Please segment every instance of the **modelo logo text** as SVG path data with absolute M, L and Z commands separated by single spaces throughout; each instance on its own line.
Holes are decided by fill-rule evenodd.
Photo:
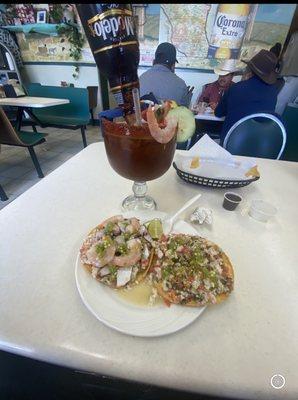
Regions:
M 94 23 L 92 28 L 91 28 L 95 35 L 101 37 L 105 40 L 111 37 L 111 35 L 116 38 L 119 34 L 119 30 L 123 34 L 125 30 L 127 36 L 134 35 L 134 29 L 133 24 L 132 17 L 128 16 L 123 17 L 122 15 L 117 17 L 113 17 L 109 19 L 105 19 L 101 21 L 98 21 Z
M 225 15 L 221 15 L 217 17 L 216 23 L 217 27 L 222 29 L 221 30 L 222 35 L 230 36 L 234 36 L 236 37 L 244 32 L 246 27 L 246 20 L 240 20 L 227 18 Z

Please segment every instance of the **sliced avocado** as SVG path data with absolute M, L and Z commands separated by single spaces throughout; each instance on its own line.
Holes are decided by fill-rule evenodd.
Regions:
M 178 107 L 171 109 L 168 113 L 167 117 L 170 118 L 171 116 L 175 116 L 178 120 L 177 142 L 184 142 L 190 138 L 195 132 L 196 127 L 194 115 L 192 111 L 187 108 L 183 106 L 178 106 Z

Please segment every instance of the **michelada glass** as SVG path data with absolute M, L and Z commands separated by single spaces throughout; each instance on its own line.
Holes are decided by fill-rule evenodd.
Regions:
M 112 122 L 106 119 L 102 118 L 101 123 L 105 147 L 109 163 L 116 172 L 123 177 L 134 181 L 133 186 L 133 194 L 125 198 L 122 203 L 122 208 L 127 211 L 134 210 L 154 210 L 157 206 L 153 198 L 147 195 L 147 186 L 146 182 L 159 178 L 169 169 L 172 163 L 176 147 L 176 135 L 166 144 L 159 143 L 151 136 L 148 125 L 144 123 L 140 126 L 128 126 L 126 122 Z

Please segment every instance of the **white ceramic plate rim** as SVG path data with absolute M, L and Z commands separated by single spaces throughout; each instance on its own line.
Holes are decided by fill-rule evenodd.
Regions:
M 202 314 L 206 307 L 193 308 L 173 305 L 169 308 L 163 305 L 154 307 L 138 307 L 124 301 L 113 291 L 109 288 L 97 282 L 81 265 L 79 253 L 76 260 L 75 273 L 76 285 L 81 298 L 88 310 L 101 322 L 107 326 L 119 332 L 129 335 L 143 337 L 157 337 L 167 335 L 178 331 L 189 325 Z M 111 315 L 108 310 L 103 307 L 98 313 L 98 307 L 101 307 L 99 302 L 95 303 L 93 299 L 97 299 L 97 291 L 99 296 L 103 295 L 106 301 L 108 298 L 112 308 L 116 305 L 130 319 L 126 327 L 120 321 L 111 321 Z M 157 211 L 151 212 L 137 212 L 121 213 L 126 217 L 135 216 L 145 221 L 154 218 L 165 218 L 167 214 Z M 190 225 L 184 221 L 178 221 L 175 225 L 175 232 L 180 232 L 198 234 L 196 230 Z M 152 328 L 148 333 L 137 326 L 140 324 L 139 317 L 142 311 L 142 319 L 145 314 L 145 324 L 157 323 L 157 329 Z

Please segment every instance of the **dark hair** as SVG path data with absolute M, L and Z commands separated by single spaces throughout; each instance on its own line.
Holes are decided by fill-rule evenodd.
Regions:
M 281 51 L 282 47 L 281 43 L 277 42 L 273 47 L 271 47 L 269 51 L 274 54 L 275 54 L 277 58 L 279 58 Z

